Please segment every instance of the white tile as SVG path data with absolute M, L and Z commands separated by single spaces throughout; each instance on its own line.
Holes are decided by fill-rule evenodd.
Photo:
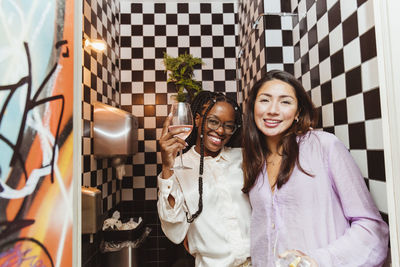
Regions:
M 146 94 L 145 92 L 144 97 L 144 105 L 155 105 L 155 94 L 153 93 L 148 93 Z
M 319 64 L 319 58 L 318 45 L 315 45 L 314 47 L 309 50 L 309 61 L 310 69 L 312 69 L 317 65 Z
M 167 116 L 168 114 L 168 109 L 167 105 L 156 105 L 156 114 L 157 118 L 159 116 Z
M 344 47 L 343 51 L 345 71 L 348 71 L 361 64 L 361 55 L 359 38 L 356 38 Z
M 91 142 L 90 138 L 83 137 L 83 155 L 90 155 L 91 153 Z
M 320 41 L 327 36 L 329 32 L 328 15 L 326 12 L 318 21 L 317 24 L 317 35 L 318 41 Z
M 150 128 L 156 128 L 156 121 L 155 119 L 157 118 L 153 117 L 144 117 L 144 127 L 145 129 Z
M 235 14 L 231 13 L 227 13 L 223 14 L 223 24 L 226 25 L 234 25 L 235 23 Z
M 339 138 L 346 147 L 348 150 L 349 148 L 349 140 L 348 129 L 348 125 L 336 125 L 338 126 L 334 126 L 334 132 L 335 136 Z
M 167 47 L 167 51 L 166 52 L 169 56 L 176 57 L 178 56 L 178 47 Z
M 145 169 L 145 176 L 156 176 L 157 174 L 157 165 L 155 164 L 146 164 Z M 151 148 L 149 148 L 146 146 L 146 142 L 151 142 L 149 141 L 145 141 L 145 149 L 150 149 L 147 151 L 155 152 L 155 149 Z M 154 143 L 157 141 L 150 141 Z
M 343 41 L 342 26 L 340 23 L 329 35 L 329 41 L 330 55 L 332 55 L 338 51 L 343 48 Z
M 167 83 L 165 82 L 156 82 L 156 91 L 154 92 L 159 93 L 167 93 Z
M 291 16 L 287 16 L 285 17 L 281 17 L 281 29 L 284 30 L 292 30 L 293 27 L 292 18 Z
M 212 70 L 213 68 L 213 59 L 211 58 L 205 58 L 203 59 L 204 65 L 202 67 L 203 70 Z
M 177 14 L 177 21 L 178 25 L 189 25 L 189 14 Z
M 306 91 L 309 91 L 311 88 L 311 84 L 310 73 L 308 70 L 308 72 L 302 75 L 302 84 Z
M 83 119 L 89 120 L 89 121 L 93 120 L 91 118 L 91 105 L 89 103 L 83 102 Z
M 315 87 L 315 88 L 311 90 L 311 95 L 312 101 L 316 107 L 320 107 L 322 105 L 321 98 L 321 88 L 322 87 L 319 86 Z
M 121 105 L 132 105 L 132 94 L 126 94 L 122 93 L 121 96 Z
M 165 14 L 158 13 L 154 14 L 154 24 L 157 25 L 164 25 L 168 24 L 166 22 L 166 14 Z
M 133 189 L 123 188 L 122 189 L 121 193 L 122 195 L 122 201 L 128 201 L 133 200 Z
M 360 94 L 354 95 L 346 99 L 347 107 L 347 113 L 348 123 L 352 123 L 364 121 L 365 119 L 364 112 L 364 108 L 363 95 L 361 92 Z
M 200 36 L 201 34 L 201 29 L 200 25 L 189 25 L 189 32 L 190 36 Z
M 306 1 L 304 0 L 305 1 L 300 1 L 298 5 L 298 13 L 301 20 L 306 14 L 307 16 L 307 12 Z
M 333 78 L 331 83 L 332 87 L 332 98 L 333 102 L 347 98 L 346 97 L 346 87 L 345 74 L 340 74 L 342 75 L 337 76 L 334 78 Z
M 143 25 L 143 36 L 149 36 L 153 37 L 155 34 L 155 26 L 153 25 Z
M 380 119 L 376 119 L 372 120 L 368 120 L 365 122 L 366 140 L 367 145 L 367 149 L 383 149 L 383 137 L 382 120 Z
M 154 48 L 146 47 L 144 48 L 143 49 L 143 58 L 148 59 L 154 59 L 155 57 L 155 50 Z
M 292 33 L 293 39 L 293 43 L 296 44 L 298 43 L 300 39 L 299 24 L 297 24 L 294 28 Z
M 298 0 L 291 0 L 291 6 L 292 12 L 298 5 Z
M 226 88 L 225 87 L 226 91 L 227 92 L 237 92 L 237 82 L 235 81 L 230 80 L 232 81 L 227 81 L 225 82 Z
M 134 25 L 143 25 L 143 15 L 141 14 L 136 13 L 132 13 L 131 16 L 131 24 Z M 124 24 L 121 24 L 120 27 L 121 30 L 121 35 L 127 35 L 122 33 L 122 28 L 121 26 L 124 26 Z M 130 29 L 130 25 L 127 25 L 125 26 L 129 26 Z
M 387 198 L 387 194 L 386 183 L 381 181 L 371 180 L 369 180 L 369 187 L 372 197 L 374 200 L 376 205 L 379 210 L 385 213 L 388 213 Z
M 99 185 L 103 183 L 103 171 L 101 170 L 97 170 L 96 173 L 96 181 L 98 185 Z
M 166 36 L 178 36 L 178 25 L 166 25 Z
M 173 13 L 173 14 L 177 13 L 177 3 L 171 2 L 173 3 L 169 3 L 165 5 L 166 9 L 166 14 Z M 189 6 L 190 8 L 190 5 Z
M 143 164 L 145 163 L 144 156 L 144 152 L 139 152 L 133 156 L 133 163 L 136 164 Z M 136 177 L 138 177 L 137 175 Z
M 214 83 L 211 81 L 204 81 L 202 82 L 203 90 L 214 91 Z
M 126 82 L 130 82 L 132 79 L 132 71 L 128 70 L 121 70 L 121 81 Z M 131 68 L 134 69 L 136 68 Z
M 201 58 L 201 47 L 190 47 L 190 52 L 194 57 L 198 57 Z
M 144 2 L 142 5 L 143 9 L 142 7 L 143 13 L 147 13 L 152 14 L 155 12 L 154 9 L 154 4 L 150 2 L 148 3 Z
M 138 117 L 143 117 L 144 115 L 144 106 L 142 105 L 132 105 L 132 114 Z
M 144 92 L 143 83 L 144 82 L 132 82 L 132 93 L 137 94 L 143 93 Z
M 350 152 L 354 160 L 357 164 L 363 176 L 364 177 L 368 177 L 368 167 L 366 150 L 350 150 Z
M 316 24 L 317 20 L 316 6 L 314 3 L 309 10 L 307 12 L 307 29 L 309 30 Z
M 309 47 L 308 40 L 308 36 L 306 33 L 300 40 L 300 53 L 301 57 L 307 53 L 308 51 L 308 45 Z
M 227 36 L 222 37 L 224 38 L 224 45 L 227 46 L 234 47 L 236 42 L 235 37 L 236 36 L 229 35 Z M 214 55 L 215 57 L 215 54 Z
M 136 36 L 132 36 L 131 39 L 131 47 L 140 48 L 144 47 L 143 46 L 143 38 L 141 35 L 140 37 Z
M 236 62 L 235 58 L 225 58 L 224 60 L 225 66 L 225 70 L 230 69 L 236 69 Z
M 200 16 L 200 21 L 202 25 L 211 25 L 212 23 L 212 15 L 209 13 L 201 13 Z
M 266 30 L 265 33 L 266 45 L 267 47 L 282 46 L 282 31 L 280 30 Z
M 120 12 L 123 13 L 131 13 L 131 2 L 125 1 L 120 1 Z
M 133 188 L 145 188 L 145 177 L 143 176 L 135 176 L 133 179 Z
M 222 25 L 212 25 L 212 35 L 215 36 L 223 36 L 224 34 L 224 26 Z
M 342 21 L 344 21 L 352 14 L 357 10 L 357 0 L 340 0 L 341 22 Z
M 301 62 L 302 61 L 298 60 L 294 63 L 294 74 L 296 78 L 299 78 L 301 75 Z M 330 69 L 330 66 L 329 67 Z
M 121 53 L 121 59 L 131 59 L 132 57 L 131 53 L 132 49 L 130 48 L 125 47 L 121 47 L 120 49 Z
M 368 91 L 372 89 L 377 88 L 379 85 L 378 68 L 377 57 L 375 57 L 361 64 L 362 84 L 362 90 L 364 91 Z
M 331 70 L 330 59 L 329 57 L 327 58 L 319 64 L 320 82 L 322 84 L 330 80 L 331 78 Z
M 178 47 L 189 47 L 190 45 L 190 43 L 189 36 L 178 36 Z
M 203 36 L 199 37 L 201 38 L 201 47 L 213 47 L 213 41 L 212 36 Z
M 281 7 L 280 0 L 264 0 L 264 6 L 265 12 L 281 12 Z
M 225 78 L 225 70 L 221 69 L 223 70 L 219 69 L 215 69 L 213 72 L 214 77 L 213 77 L 214 79 L 212 80 L 217 81 L 223 81 L 227 80 Z
M 145 200 L 157 200 L 157 188 L 146 188 L 145 191 Z
M 155 61 L 155 70 L 163 70 L 164 72 L 165 68 L 164 63 L 163 64 L 163 59 L 159 58 L 156 58 Z
M 363 34 L 374 26 L 374 12 L 373 1 L 368 1 L 364 3 L 364 4 L 360 6 L 357 12 L 358 24 L 359 35 L 361 36 Z
M 138 140 L 144 140 L 144 129 L 138 129 Z
M 287 64 L 290 63 L 294 63 L 294 51 L 293 46 L 285 46 L 282 48 L 283 52 L 283 63 Z
M 190 3 L 189 4 L 189 14 L 201 13 L 200 12 L 200 3 L 192 2 Z
M 322 126 L 325 127 L 329 127 L 334 125 L 334 121 L 333 104 L 332 103 L 322 106 Z
M 155 36 L 154 39 L 155 37 L 154 41 L 155 39 L 155 44 L 154 42 L 155 47 L 166 47 L 167 45 L 167 37 L 165 36 Z

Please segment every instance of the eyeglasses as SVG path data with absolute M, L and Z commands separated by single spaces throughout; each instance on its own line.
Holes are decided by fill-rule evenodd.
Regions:
M 216 130 L 220 127 L 222 126 L 224 130 L 225 134 L 232 135 L 233 135 L 236 130 L 237 130 L 237 126 L 236 124 L 231 122 L 227 122 L 221 123 L 221 121 L 216 118 L 212 117 L 210 117 L 206 119 L 207 123 L 207 127 L 212 130 Z

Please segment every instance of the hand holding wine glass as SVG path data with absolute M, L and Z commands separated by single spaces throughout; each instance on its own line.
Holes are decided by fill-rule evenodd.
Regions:
M 178 129 L 182 130 L 181 132 L 174 135 L 174 136 L 184 140 L 189 136 L 193 128 L 193 118 L 191 109 L 189 104 L 184 102 L 173 103 L 171 108 L 172 118 L 171 124 L 169 125 L 168 130 L 171 132 Z M 184 166 L 183 162 L 182 153 L 182 148 L 180 151 L 180 165 L 172 167 L 175 169 L 191 169 L 190 167 Z

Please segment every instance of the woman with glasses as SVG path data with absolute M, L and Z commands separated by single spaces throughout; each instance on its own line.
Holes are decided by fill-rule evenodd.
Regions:
M 195 266 L 217 266 L 221 267 L 236 266 L 249 266 L 250 244 L 249 233 L 251 210 L 249 203 L 248 196 L 241 191 L 243 184 L 243 174 L 241 166 L 242 156 L 240 148 L 234 148 L 235 142 L 240 145 L 241 114 L 240 109 L 236 102 L 222 94 L 202 90 L 196 97 L 191 105 L 194 119 L 193 131 L 187 140 L 187 144 L 181 139 L 175 136 L 183 131 L 177 130 L 167 131 L 171 121 L 171 115 L 166 119 L 159 143 L 161 151 L 162 165 L 162 170 L 158 178 L 159 193 L 158 202 L 158 211 L 162 228 L 166 236 L 173 242 L 179 244 L 187 237 L 189 251 L 195 258 Z M 190 166 L 193 169 L 172 170 L 179 150 L 187 147 L 188 151 L 182 155 L 186 166 Z

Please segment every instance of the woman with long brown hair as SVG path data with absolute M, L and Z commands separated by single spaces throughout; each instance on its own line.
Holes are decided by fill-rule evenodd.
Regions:
M 347 149 L 334 135 L 326 132 L 313 130 L 317 122 L 317 116 L 314 106 L 300 82 L 287 72 L 275 70 L 267 73 L 265 77 L 256 83 L 250 92 L 245 104 L 243 140 L 243 168 L 245 180 L 243 191 L 248 193 L 252 207 L 251 230 L 251 256 L 253 266 L 272 267 L 283 258 L 292 257 L 292 266 L 305 261 L 310 266 L 334 267 L 381 266 L 386 258 L 388 245 L 388 227 L 381 217 L 366 186 L 362 175 Z

